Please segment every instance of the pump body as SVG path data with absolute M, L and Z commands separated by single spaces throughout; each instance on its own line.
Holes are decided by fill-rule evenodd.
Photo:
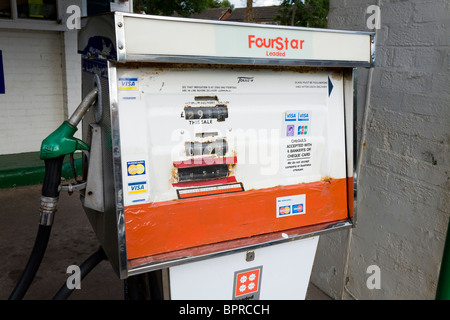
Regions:
M 87 187 L 82 199 L 86 213 L 114 269 L 121 278 L 171 266 L 172 277 L 185 263 L 206 260 L 263 249 L 273 245 L 281 251 L 284 245 L 331 231 L 355 226 L 354 149 L 355 67 L 369 67 L 374 64 L 373 34 L 366 33 L 228 23 L 114 13 L 85 19 L 79 35 L 79 51 L 82 55 L 82 92 L 89 92 L 96 84 L 101 103 L 87 113 L 83 120 L 83 140 L 90 145 L 90 157 L 84 161 L 84 174 L 87 179 Z M 308 255 L 307 271 L 311 267 L 314 255 Z M 318 241 L 307 241 L 314 252 Z

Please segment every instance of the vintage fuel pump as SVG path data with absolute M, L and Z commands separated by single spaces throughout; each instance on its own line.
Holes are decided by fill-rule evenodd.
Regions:
M 371 67 L 374 63 L 374 33 L 234 23 L 120 13 L 116 12 L 84 19 L 79 35 L 79 52 L 82 56 L 82 96 L 96 96 L 82 112 L 82 141 L 70 139 L 74 149 L 90 149 L 84 159 L 85 188 L 81 192 L 81 201 L 103 250 L 120 279 L 158 272 L 159 293 L 166 299 L 304 299 L 320 234 L 356 226 L 354 177 L 355 67 Z

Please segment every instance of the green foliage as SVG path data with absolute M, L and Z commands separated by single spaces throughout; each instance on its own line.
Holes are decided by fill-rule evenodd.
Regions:
M 276 19 L 283 25 L 302 26 L 304 27 L 327 28 L 327 18 L 329 7 L 329 0 L 283 0 L 279 9 L 279 15 Z
M 134 0 L 134 12 L 144 12 L 148 14 L 157 15 L 161 15 L 170 16 L 176 13 L 181 16 L 188 17 L 192 14 L 201 12 L 208 8 L 228 7 L 232 7 L 231 3 L 227 0 L 220 1 L 218 0 L 169 0 L 171 1 L 163 0 Z

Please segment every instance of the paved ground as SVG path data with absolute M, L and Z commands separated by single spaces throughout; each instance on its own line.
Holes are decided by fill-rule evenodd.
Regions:
M 66 193 L 61 193 L 56 217 L 45 256 L 35 279 L 24 299 L 48 300 L 52 298 L 69 276 L 66 272 L 67 267 L 74 264 L 79 265 L 90 255 L 98 249 L 99 244 L 84 213 L 77 192 L 70 196 Z M 34 243 L 39 221 L 39 206 L 41 185 L 35 185 L 8 189 L 0 189 L 0 254 L 1 259 L 0 268 L 0 300 L 6 300 L 13 289 L 25 266 Z M 123 281 L 118 278 L 107 261 L 103 261 L 81 282 L 81 290 L 75 290 L 69 299 L 86 300 L 123 300 Z M 331 299 L 312 284 L 308 288 L 307 300 L 326 300 Z

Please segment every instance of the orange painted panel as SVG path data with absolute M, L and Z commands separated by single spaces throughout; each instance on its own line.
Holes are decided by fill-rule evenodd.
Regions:
M 347 189 L 352 185 L 346 181 L 352 179 L 328 179 L 323 181 L 226 194 L 129 206 L 125 207 L 125 217 L 127 253 L 128 260 L 132 259 L 215 243 L 277 232 L 294 228 L 345 219 L 349 214 Z M 306 194 L 306 213 L 277 218 L 277 211 L 276 198 Z

